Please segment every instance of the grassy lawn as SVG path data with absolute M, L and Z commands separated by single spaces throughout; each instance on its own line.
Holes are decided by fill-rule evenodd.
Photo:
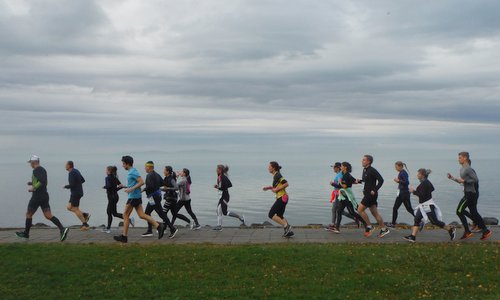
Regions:
M 499 283 L 499 243 L 482 243 L 478 244 L 396 245 L 368 245 L 352 244 L 318 245 L 314 244 L 296 245 L 231 246 L 196 245 L 161 245 L 153 246 L 131 245 L 73 245 L 69 244 L 27 245 L 16 244 L 0 245 L 0 299 L 47 299 L 108 298 L 149 299 L 153 298 L 186 299 L 224 298 L 235 299 L 247 298 L 358 299 L 409 299 L 416 298 L 457 299 L 500 299 Z

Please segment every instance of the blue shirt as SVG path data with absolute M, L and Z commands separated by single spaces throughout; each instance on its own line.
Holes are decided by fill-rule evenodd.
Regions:
M 408 173 L 404 170 L 401 170 L 398 175 L 399 182 L 398 189 L 401 191 L 409 191 L 409 177 Z
M 136 168 L 132 168 L 128 171 L 127 178 L 127 187 L 130 188 L 138 184 L 138 178 L 141 177 L 139 173 Z M 141 199 L 141 190 L 142 189 L 138 188 L 128 194 L 128 199 Z
M 340 180 L 343 178 L 343 174 L 344 173 L 341 172 L 337 173 L 337 174 L 334 179 L 334 183 L 338 185 Z M 335 190 L 339 190 L 340 188 L 335 187 Z

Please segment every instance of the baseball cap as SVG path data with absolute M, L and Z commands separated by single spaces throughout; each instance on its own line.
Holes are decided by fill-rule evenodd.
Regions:
M 336 162 L 333 166 L 332 164 L 331 167 L 335 167 L 340 168 L 341 167 L 341 163 L 340 162 Z
M 29 161 L 27 162 L 29 163 L 34 161 L 38 161 L 39 163 L 40 159 L 39 156 L 35 155 L 32 155 Z

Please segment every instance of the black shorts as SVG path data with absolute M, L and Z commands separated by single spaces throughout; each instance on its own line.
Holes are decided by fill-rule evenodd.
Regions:
M 72 207 L 79 207 L 80 205 L 80 201 L 82 197 L 82 196 L 71 195 L 70 198 L 69 203 L 70 203 Z
M 133 199 L 128 199 L 126 204 L 129 205 L 130 205 L 135 208 L 141 205 L 142 205 L 142 199 L 140 198 L 131 198 Z
M 364 192 L 364 196 L 361 202 L 361 204 L 368 208 L 374 206 L 378 207 L 378 201 L 377 203 L 378 197 L 378 193 L 374 194 L 376 195 L 371 195 L 371 193 L 369 192 Z
M 268 215 L 271 220 L 276 214 L 278 217 L 283 218 L 285 212 L 286 206 L 288 202 L 283 202 L 281 198 L 278 198 L 275 202 L 273 206 L 271 208 Z
M 29 202 L 28 206 L 27 211 L 33 214 L 36 212 L 39 207 L 41 208 L 43 212 L 50 211 L 49 198 L 48 194 L 46 197 L 32 197 Z

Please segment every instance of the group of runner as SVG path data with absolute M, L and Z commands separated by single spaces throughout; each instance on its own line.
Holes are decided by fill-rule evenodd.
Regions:
M 185 168 L 175 174 L 171 166 L 166 166 L 163 172 L 164 178 L 156 172 L 154 162 L 149 161 L 145 164 L 146 180 L 143 180 L 139 172 L 134 166 L 134 159 L 130 156 L 122 156 L 122 166 L 127 172 L 127 185 L 122 184 L 118 178 L 116 166 L 108 166 L 106 170 L 105 187 L 108 199 L 107 212 L 108 220 L 103 232 L 110 233 L 113 217 L 123 219 L 122 235 L 114 236 L 115 241 L 124 243 L 128 241 L 129 226 L 135 226 L 135 220 L 130 214 L 135 210 L 138 216 L 148 222 L 148 229 L 141 237 L 151 237 L 155 227 L 159 240 L 163 237 L 166 230 L 169 229 L 169 238 L 174 238 L 179 230 L 174 225 L 177 219 L 181 219 L 190 225 L 191 230 L 199 230 L 201 226 L 191 207 L 191 179 L 189 170 Z M 390 233 L 389 227 L 395 227 L 400 207 L 403 203 L 406 209 L 414 218 L 414 224 L 410 235 L 404 238 L 411 242 L 415 242 L 417 233 L 428 222 L 448 231 L 452 241 L 455 237 L 456 229 L 442 222 L 441 211 L 432 198 L 433 186 L 429 179 L 430 170 L 420 169 L 416 172 L 421 184 L 415 189 L 410 186 L 406 164 L 399 161 L 394 164 L 399 175 L 393 180 L 398 184 L 398 193 L 393 209 L 392 223 L 386 225 L 378 211 L 378 193 L 385 180 L 372 165 L 374 159 L 370 154 L 362 157 L 363 174 L 361 179 L 356 179 L 351 175 L 352 167 L 349 162 L 336 163 L 332 166 L 336 175 L 331 184 L 334 188 L 331 199 L 332 205 L 332 222 L 326 229 L 339 234 L 342 216 L 346 216 L 354 220 L 359 227 L 363 224 L 365 237 L 371 236 L 376 228 L 372 225 L 366 212 L 367 208 L 376 220 L 381 230 L 377 236 L 381 238 Z M 482 232 L 481 240 L 487 240 L 492 235 L 477 210 L 477 203 L 479 195 L 479 182 L 476 172 L 472 169 L 469 153 L 460 152 L 458 158 L 462 168 L 458 179 L 448 173 L 448 178 L 464 186 L 464 196 L 456 210 L 464 228 L 462 239 L 471 238 L 473 230 Z M 17 237 L 28 238 L 34 213 L 41 207 L 45 217 L 53 222 L 60 229 L 60 241 L 67 239 L 68 231 L 55 216 L 51 214 L 47 189 L 47 172 L 40 164 L 40 158 L 34 154 L 29 161 L 33 170 L 32 180 L 28 184 L 28 191 L 33 194 L 28 206 L 24 231 L 16 232 Z M 292 227 L 284 216 L 289 197 L 287 190 L 289 184 L 279 171 L 283 168 L 273 160 L 268 166 L 268 171 L 273 177 L 272 185 L 264 187 L 263 191 L 272 191 L 275 195 L 276 199 L 268 214 L 269 218 L 284 228 L 283 237 L 289 238 L 294 235 Z M 82 223 L 80 230 L 84 231 L 90 228 L 88 224 L 90 214 L 80 210 L 80 201 L 83 196 L 83 184 L 85 180 L 72 161 L 68 161 L 65 166 L 68 173 L 68 185 L 63 187 L 71 191 L 70 198 L 67 209 L 75 214 Z M 224 216 L 236 218 L 244 225 L 246 217 L 228 209 L 232 184 L 228 176 L 229 166 L 217 165 L 216 170 L 217 180 L 214 188 L 220 191 L 221 196 L 217 205 L 217 225 L 212 229 L 222 231 L 222 221 Z M 123 189 L 128 195 L 123 213 L 118 213 L 117 206 L 119 199 L 118 191 Z M 358 203 L 352 189 L 353 184 L 364 184 L 362 201 Z M 413 210 L 410 200 L 411 193 L 419 198 L 419 205 Z M 163 221 L 156 222 L 150 215 L 154 210 Z M 178 212 L 184 207 L 193 221 Z M 143 209 L 142 192 L 146 195 L 147 200 L 146 210 Z M 474 229 L 469 228 L 467 217 L 473 221 Z M 171 221 L 167 215 L 169 211 L 172 217 Z M 164 201 L 162 206 L 162 192 Z
M 381 229 L 378 238 L 387 235 L 390 231 L 387 227 L 395 227 L 397 221 L 399 208 L 404 205 L 406 209 L 414 218 L 414 223 L 411 230 L 411 234 L 403 238 L 411 242 L 415 242 L 417 233 L 423 229 L 428 222 L 447 231 L 451 240 L 455 240 L 456 228 L 443 222 L 441 210 L 432 197 L 434 187 L 428 178 L 432 170 L 422 168 L 417 171 L 417 177 L 420 183 L 416 188 L 410 187 L 408 169 L 405 163 L 398 161 L 394 164 L 398 175 L 394 180 L 398 185 L 398 193 L 393 208 L 392 222 L 386 226 L 377 209 L 378 192 L 385 181 L 377 170 L 372 167 L 373 159 L 372 155 L 365 155 L 362 160 L 363 171 L 362 180 L 354 179 L 351 175 L 352 168 L 349 162 L 338 162 L 332 165 L 335 175 L 334 179 L 330 183 L 334 188 L 331 199 L 332 205 L 332 223 L 325 229 L 340 234 L 340 224 L 343 214 L 355 220 L 358 227 L 363 224 L 365 231 L 364 235 L 368 237 L 372 234 L 373 228 L 365 211 L 368 208 L 377 221 Z M 473 236 L 473 231 L 482 233 L 480 240 L 487 240 L 493 233 L 486 227 L 483 219 L 476 208 L 479 196 L 479 180 L 475 171 L 471 166 L 470 156 L 468 152 L 460 152 L 457 157 L 461 166 L 460 177 L 456 178 L 448 173 L 448 178 L 464 186 L 464 195 L 457 208 L 457 212 L 464 229 L 462 241 Z M 353 184 L 359 184 L 364 183 L 363 200 L 358 204 L 351 188 Z M 419 204 L 413 209 L 410 199 L 412 194 L 418 197 Z M 472 220 L 474 229 L 470 229 L 467 218 Z M 343 212 L 346 207 L 349 213 Z

